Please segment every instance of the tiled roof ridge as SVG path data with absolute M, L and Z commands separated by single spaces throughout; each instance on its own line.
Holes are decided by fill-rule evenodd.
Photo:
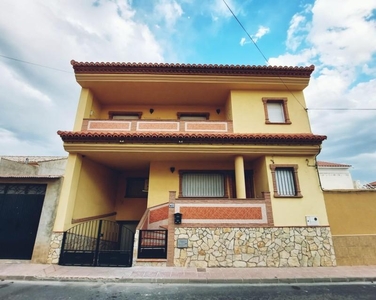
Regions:
M 243 75 L 266 76 L 288 76 L 305 77 L 309 78 L 311 74 L 315 69 L 314 65 L 306 66 L 277 66 L 255 65 L 202 64 L 168 63 L 147 63 L 125 62 L 78 62 L 74 60 L 71 60 L 71 65 L 73 66 L 75 73 L 157 73 L 190 74 L 203 74 L 226 75 Z
M 0 159 L 4 159 L 9 161 L 18 162 L 24 163 L 26 158 L 30 159 L 29 160 L 29 162 L 38 162 L 36 163 L 53 161 L 64 159 L 68 158 L 66 157 L 68 156 L 35 156 L 29 155 L 31 156 L 23 155 L 25 156 L 20 156 L 14 155 L 16 156 L 6 155 L 0 155 Z
M 345 164 L 335 163 L 323 161 L 317 161 L 317 165 L 323 167 L 351 167 L 351 165 Z
M 320 143 L 328 137 L 323 135 L 319 135 L 300 133 L 295 134 L 287 133 L 282 133 L 276 134 L 272 133 L 254 133 L 246 134 L 228 133 L 224 134 L 218 133 L 167 133 L 145 132 L 140 133 L 118 132 L 96 132 L 80 131 L 76 132 L 70 131 L 58 131 L 58 133 L 64 142 L 91 141 L 97 140 L 106 141 L 117 141 L 122 140 L 123 142 L 130 141 L 146 141 L 177 142 L 181 141 L 194 142 L 215 142 L 215 141 L 223 143 L 227 142 L 231 143 L 236 142 L 253 142 L 278 142 L 305 143 Z

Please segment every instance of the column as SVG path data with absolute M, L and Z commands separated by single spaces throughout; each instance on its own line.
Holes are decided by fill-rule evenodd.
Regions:
M 245 199 L 246 197 L 245 177 L 244 166 L 244 160 L 242 156 L 236 156 L 235 159 L 235 177 L 236 185 L 235 183 L 236 189 L 236 195 L 237 199 Z

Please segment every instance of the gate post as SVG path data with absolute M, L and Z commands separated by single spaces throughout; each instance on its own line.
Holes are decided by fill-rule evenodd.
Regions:
M 97 266 L 98 262 L 98 257 L 100 244 L 100 240 L 102 233 L 101 234 L 102 228 L 102 221 L 104 220 L 99 220 L 98 230 L 97 234 L 97 238 L 96 243 L 94 255 L 94 261 L 93 265 L 96 266 Z
M 60 255 L 59 260 L 59 265 L 65 264 L 64 263 L 64 252 L 65 242 L 67 238 L 67 233 L 65 230 L 63 234 L 63 239 L 61 243 Z

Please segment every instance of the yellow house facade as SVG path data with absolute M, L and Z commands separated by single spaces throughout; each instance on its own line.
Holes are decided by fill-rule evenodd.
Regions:
M 128 266 L 145 264 L 192 267 L 236 267 L 335 266 L 335 259 L 324 199 L 317 174 L 316 159 L 325 136 L 315 135 L 311 132 L 303 92 L 315 67 L 287 67 L 157 64 L 109 63 L 84 63 L 72 61 L 77 82 L 82 87 L 73 131 L 58 131 L 69 154 L 50 250 L 50 262 L 56 263 L 65 254 L 73 255 L 78 262 L 82 260 L 77 241 L 69 243 L 64 233 L 89 223 L 105 220 L 126 227 L 133 235 L 134 239 L 124 238 L 111 251 L 125 251 L 124 243 L 133 244 Z M 98 253 L 94 254 L 95 265 L 101 265 L 98 261 L 100 243 L 105 243 L 105 233 L 99 232 Z M 80 231 L 71 235 L 76 237 L 86 235 Z M 89 239 L 95 238 L 96 233 L 88 233 Z

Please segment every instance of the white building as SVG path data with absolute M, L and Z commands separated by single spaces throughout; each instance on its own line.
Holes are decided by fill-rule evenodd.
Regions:
M 340 189 L 354 189 L 354 184 L 349 170 L 352 165 L 333 163 L 329 162 L 317 161 L 318 170 L 322 188 L 325 190 Z

